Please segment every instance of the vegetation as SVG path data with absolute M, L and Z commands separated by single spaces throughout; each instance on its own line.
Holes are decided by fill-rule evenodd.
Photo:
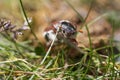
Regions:
M 22 0 L 18 0 L 20 13 L 21 17 L 18 17 L 20 21 L 15 23 L 15 18 L 12 22 L 13 17 L 12 16 L 12 20 L 10 16 L 8 18 L 1 15 L 0 24 L 0 79 L 3 80 L 119 80 L 120 78 L 120 66 L 119 55 L 120 57 L 119 49 L 119 45 L 115 45 L 116 43 L 119 44 L 119 40 L 115 41 L 114 36 L 115 33 L 118 28 L 119 30 L 119 19 L 116 18 L 120 15 L 113 11 L 102 13 L 95 18 L 89 21 L 87 21 L 90 15 L 91 16 L 95 16 L 89 14 L 92 12 L 92 8 L 95 4 L 99 4 L 95 1 L 94 3 L 94 0 L 90 0 L 90 2 L 87 2 L 87 0 L 82 0 L 83 4 L 90 3 L 86 17 L 81 17 L 84 15 L 81 15 L 78 10 L 77 12 L 78 5 L 76 9 L 71 3 L 72 0 L 66 0 L 60 1 L 58 0 L 58 2 L 65 2 L 76 15 L 77 13 L 77 19 L 73 20 L 74 21 L 79 21 L 79 29 L 83 29 L 83 35 L 84 33 L 85 31 L 87 36 L 87 41 L 88 45 L 86 44 L 85 46 L 81 46 L 82 43 L 80 43 L 80 48 L 78 45 L 77 49 L 75 47 L 71 47 L 70 48 L 68 44 L 62 45 L 54 45 L 54 40 L 50 47 L 47 48 L 42 41 L 35 32 L 34 27 L 35 27 L 37 23 L 34 23 L 35 19 L 30 20 L 28 16 L 32 14 L 33 14 L 35 10 L 34 6 L 29 5 L 31 10 L 31 14 L 29 12 L 29 8 L 28 10 L 26 6 L 24 6 Z M 106 41 L 99 39 L 98 40 L 99 34 L 106 38 L 107 30 L 105 30 L 101 33 L 97 34 L 97 33 L 92 34 L 90 29 L 93 24 L 100 20 L 104 21 L 103 18 L 107 18 L 110 28 L 108 31 L 109 36 Z M 50 0 L 44 0 L 45 2 L 43 3 L 50 3 Z M 94 44 L 93 41 L 94 41 L 97 40 L 99 44 Z M 79 54 L 75 54 L 76 49 L 77 50 Z M 72 48 L 75 48 L 75 51 L 71 51 Z M 76 35 L 81 36 L 82 34 L 79 33 Z M 14 0 L 10 0 L 12 2 L 10 3 L 15 2 Z M 23 23 L 23 19 L 24 17 L 25 23 Z M 37 3 L 40 2 L 36 0 L 35 2 Z M 28 37 L 28 34 L 33 37 Z M 18 14 L 17 12 L 15 16 L 19 15 Z M 98 35 L 95 38 L 94 35 Z M 42 16 L 42 11 L 41 14 L 38 14 Z M 33 1 L 29 2 L 29 0 L 27 1 L 30 3 Z M 7 2 L 8 0 L 4 0 Z M 52 20 L 49 21 L 52 22 Z M 46 23 L 48 22 L 43 22 Z M 102 24 L 105 25 L 107 24 Z

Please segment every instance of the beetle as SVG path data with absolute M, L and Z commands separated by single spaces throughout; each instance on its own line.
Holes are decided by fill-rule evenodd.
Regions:
M 52 26 L 47 27 L 44 31 L 43 35 L 47 42 L 50 43 L 51 43 L 51 41 L 55 40 L 56 43 L 59 43 L 64 42 L 64 39 L 70 40 L 72 42 L 78 43 L 77 42 L 75 39 L 77 31 L 77 28 L 74 24 L 67 20 L 61 20 L 53 24 L 52 25 Z M 58 29 L 58 33 L 56 38 L 56 33 Z

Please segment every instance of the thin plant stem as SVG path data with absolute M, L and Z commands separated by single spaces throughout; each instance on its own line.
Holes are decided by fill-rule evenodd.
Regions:
M 109 11 L 109 13 L 105 13 L 101 15 L 93 20 L 92 20 L 88 23 L 86 23 L 88 27 L 95 23 L 97 21 L 104 17 L 108 16 L 110 13 Z
M 92 43 L 89 30 L 86 24 L 86 28 L 88 35 L 89 42 L 90 48 L 90 59 L 92 56 L 93 51 L 92 47 Z M 88 63 L 87 69 L 86 69 L 84 74 L 81 80 L 83 80 L 86 75 L 91 63 L 91 58 L 90 60 L 89 58 Z
M 92 49 L 92 43 L 89 30 L 87 25 L 86 24 L 86 28 L 88 35 L 89 42 L 90 48 L 91 51 Z
M 113 77 L 116 75 L 114 74 L 115 68 L 114 70 L 115 64 L 115 59 L 114 61 L 115 58 L 113 50 L 113 42 L 114 30 L 114 23 L 116 22 L 112 21 L 112 25 L 113 29 L 112 28 L 112 33 L 110 41 L 110 47 L 112 56 L 111 54 L 111 60 L 113 64 L 112 69 L 112 73 L 111 80 L 112 78 Z
M 74 10 L 82 22 L 83 24 L 85 22 L 83 18 L 75 8 L 70 4 L 68 0 L 65 0 L 68 5 Z
M 5 64 L 9 63 L 20 62 L 20 61 L 25 63 L 32 67 L 37 67 L 35 66 L 34 65 L 27 62 L 26 60 L 22 59 L 14 59 L 14 60 L 2 61 L 1 60 L 0 64 Z
M 92 1 L 89 8 L 87 15 L 84 20 L 84 24 L 82 25 L 81 26 L 81 30 L 83 27 L 83 25 L 86 24 L 86 21 L 92 9 L 94 4 L 94 0 L 92 0 Z
M 92 1 L 89 8 L 87 15 L 84 20 L 86 22 L 87 19 L 92 9 L 94 4 L 94 0 L 92 0 Z
M 12 74 L 14 70 L 13 67 L 9 74 L 7 78 L 4 80 L 9 80 L 9 79 Z
M 108 46 L 104 46 L 93 50 L 98 51 L 104 49 L 110 48 L 110 45 L 106 45 Z
M 24 15 L 25 20 L 27 21 L 28 25 L 30 28 L 31 32 L 37 41 L 38 39 L 36 35 L 33 31 L 31 26 L 28 20 L 27 15 L 23 6 L 22 0 L 19 0 L 20 6 L 22 7 L 20 7 Z
M 58 27 L 57 32 L 56 31 L 55 37 L 50 46 L 47 52 L 46 53 L 45 57 L 43 59 L 40 64 L 42 65 L 46 59 L 49 54 L 54 43 L 58 33 L 60 27 Z

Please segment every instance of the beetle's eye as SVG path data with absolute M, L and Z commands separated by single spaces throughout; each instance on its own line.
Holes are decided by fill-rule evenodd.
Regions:
M 63 33 L 65 33 L 65 30 L 63 30 Z
M 45 38 L 48 42 L 49 40 L 49 34 L 48 32 L 45 36 Z

